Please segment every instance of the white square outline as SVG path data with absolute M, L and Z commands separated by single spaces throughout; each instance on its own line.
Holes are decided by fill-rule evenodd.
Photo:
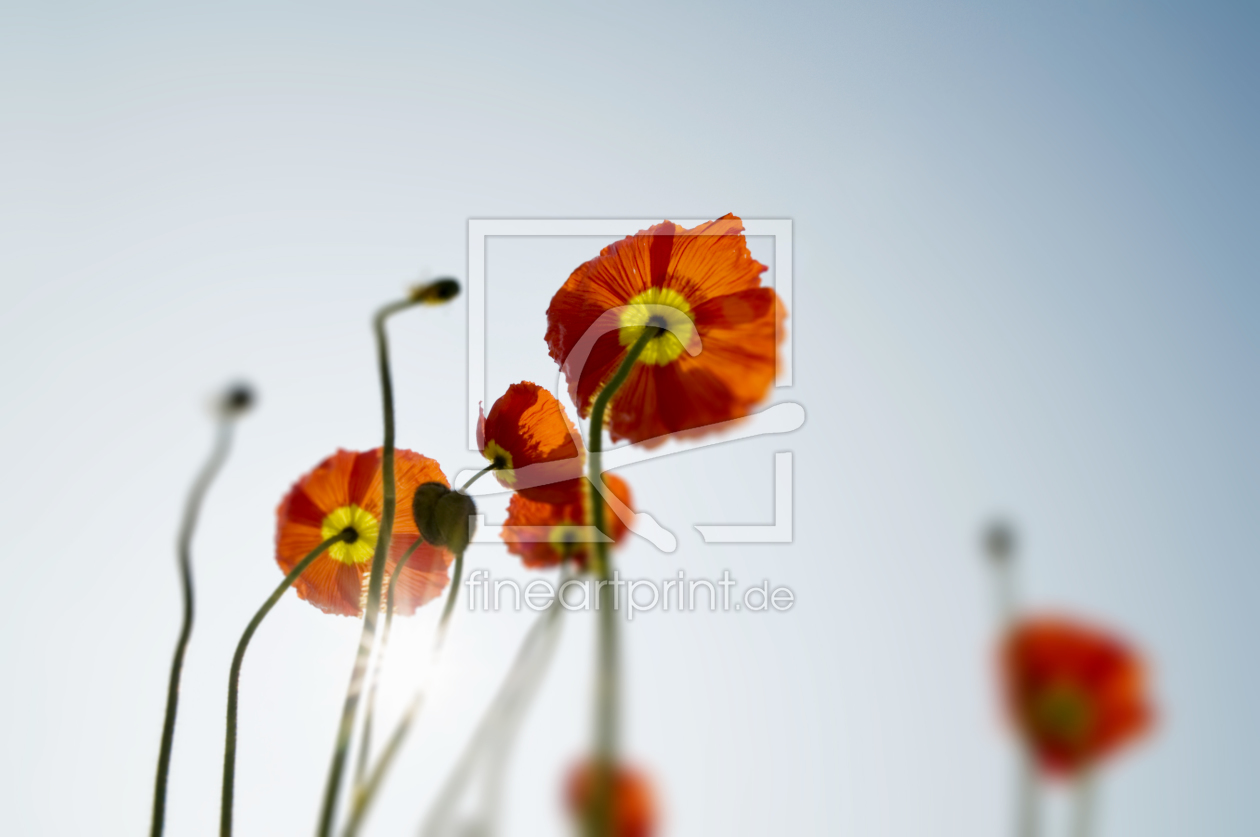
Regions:
M 480 452 L 476 437 L 480 404 L 486 401 L 485 286 L 485 261 L 486 239 L 492 236 L 591 236 L 625 238 L 657 224 L 662 220 L 624 219 L 469 219 L 467 276 L 468 294 L 468 450 Z M 792 311 L 792 219 L 743 219 L 745 236 L 771 236 L 774 242 L 774 288 L 790 315 Z M 792 386 L 792 348 L 793 330 L 789 329 L 786 335 L 778 334 L 778 368 L 775 381 L 776 388 Z M 713 219 L 681 219 L 674 222 L 682 227 L 693 227 Z

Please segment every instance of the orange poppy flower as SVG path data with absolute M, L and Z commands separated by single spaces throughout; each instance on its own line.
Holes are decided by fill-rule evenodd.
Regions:
M 524 381 L 513 385 L 492 406 L 488 415 L 482 412 L 478 426 L 478 443 L 484 456 L 496 465 L 495 476 L 503 486 L 517 491 L 533 500 L 544 502 L 565 502 L 577 487 L 577 479 L 583 474 L 584 454 L 577 442 L 577 430 L 560 403 L 546 390 L 531 382 Z
M 1044 617 L 1020 621 L 1008 635 L 1000 652 L 1006 702 L 1020 733 L 1043 769 L 1053 774 L 1074 774 L 1138 736 L 1149 726 L 1152 713 L 1147 701 L 1143 666 L 1136 653 L 1119 640 L 1097 630 L 1063 618 Z
M 658 815 L 650 782 L 643 773 L 625 766 L 619 766 L 614 769 L 612 813 L 613 823 L 612 837 L 650 837 L 656 832 Z M 595 770 L 593 762 L 584 762 L 575 767 L 568 778 L 565 795 L 567 808 L 574 819 L 580 822 L 585 818 L 593 801 Z
M 323 461 L 296 483 L 277 508 L 277 562 L 286 575 L 308 553 L 326 539 L 349 527 L 357 534 L 353 541 L 334 543 L 304 571 L 294 584 L 299 596 L 328 613 L 357 616 L 363 611 L 384 500 L 380 448 L 362 453 L 340 450 Z M 417 486 L 430 481 L 448 483 L 436 462 L 410 450 L 395 451 L 395 481 L 399 500 L 386 565 L 385 585 L 399 560 L 419 537 L 410 500 Z M 418 548 L 404 567 L 395 589 L 395 612 L 406 615 L 439 595 L 448 583 L 447 568 L 454 557 L 446 550 L 425 544 Z
M 501 535 L 510 553 L 520 556 L 525 567 L 539 569 L 560 565 L 566 558 L 573 560 L 581 570 L 586 568 L 591 544 L 581 540 L 577 527 L 585 525 L 589 490 L 586 479 L 578 480 L 565 502 L 556 504 L 533 501 L 517 493 L 512 496 Z M 616 543 L 620 543 L 629 530 L 605 501 L 605 533 Z M 605 473 L 604 478 L 611 493 L 627 507 L 631 504 L 630 490 L 624 481 L 610 473 Z
M 657 440 L 666 434 L 697 435 L 710 425 L 747 415 L 751 406 L 765 397 L 775 377 L 779 325 L 787 314 L 774 289 L 761 287 L 761 275 L 767 268 L 750 257 L 739 218 L 730 214 L 688 230 L 667 221 L 615 243 L 575 270 L 550 302 L 546 338 L 552 358 L 562 365 L 581 418 L 587 417 L 597 392 L 614 373 L 645 327 L 664 328 L 645 347 L 629 377 L 612 399 L 607 419 L 612 439 Z M 594 326 L 598 339 L 583 338 Z

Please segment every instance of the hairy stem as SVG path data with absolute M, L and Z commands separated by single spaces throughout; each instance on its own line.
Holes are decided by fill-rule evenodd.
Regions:
M 352 837 L 357 834 L 385 775 L 398 752 L 423 704 L 427 689 L 421 688 L 416 692 L 392 733 L 376 763 L 368 773 L 366 781 L 357 781 L 351 805 L 351 811 L 342 837 Z M 434 666 L 441 651 L 461 583 L 464 554 L 456 553 L 448 596 L 437 628 L 433 650 Z
M 364 720 L 354 782 L 357 787 L 361 783 L 369 760 L 373 726 L 375 699 L 380 673 L 392 626 L 396 584 L 404 568 L 419 547 L 424 543 L 423 538 L 418 538 L 396 565 L 390 579 L 386 596 L 386 616 L 369 681 L 364 713 Z
M 256 630 L 273 607 L 313 561 L 325 552 L 327 548 L 343 538 L 343 533 L 339 533 L 323 542 L 308 554 L 294 567 L 260 608 L 247 626 L 237 646 L 231 666 L 229 678 L 226 733 L 221 808 L 220 832 L 223 837 L 230 837 L 232 830 L 239 685 L 240 673 L 245 653 Z
M 210 485 L 221 468 L 229 452 L 234 422 L 233 415 L 225 414 L 220 416 L 215 442 L 211 454 L 194 481 L 187 498 L 178 537 L 178 564 L 182 589 L 183 617 L 171 665 L 162 734 L 156 774 L 151 829 L 151 837 L 159 837 L 163 834 L 169 772 L 177 714 L 183 665 L 194 622 L 194 592 L 191 561 L 191 543 L 201 507 Z
M 386 305 L 377 312 L 373 322 L 377 345 L 378 365 L 381 386 L 384 435 L 382 458 L 383 501 L 377 541 L 371 567 L 361 640 L 352 669 L 325 788 L 317 833 L 322 837 L 331 835 L 347 757 L 368 661 L 374 642 L 380 604 L 385 563 L 392 538 L 396 506 L 395 461 L 395 427 L 393 393 L 386 322 L 389 316 L 421 302 L 415 299 L 405 299 Z
M 588 837 L 611 837 L 613 824 L 612 785 L 616 760 L 619 705 L 619 652 L 612 572 L 611 552 L 607 542 L 600 540 L 595 543 L 594 572 L 598 582 L 597 605 L 599 625 L 595 728 L 595 771 L 591 809 L 585 826 Z M 604 504 L 597 482 L 602 483 L 602 439 L 606 410 L 613 396 L 625 382 L 646 344 L 660 333 L 660 329 L 645 328 L 631 347 L 617 370 L 595 399 L 590 416 L 590 432 L 588 442 L 591 516 L 593 525 L 601 533 L 605 531 Z
M 478 480 L 483 476 L 499 467 L 497 464 L 492 462 L 469 478 L 459 490 L 462 493 L 467 493 L 467 490 Z

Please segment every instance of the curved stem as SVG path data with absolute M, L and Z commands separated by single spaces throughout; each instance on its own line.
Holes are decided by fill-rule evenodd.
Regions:
M 407 735 L 424 702 L 426 690 L 423 686 L 416 693 L 397 724 L 376 763 L 368 774 L 367 782 L 356 782 L 351 811 L 342 837 L 353 837 L 358 831 L 386 773 Z M 460 552 L 456 554 L 448 596 L 437 627 L 433 652 L 433 666 L 437 665 L 437 658 L 441 651 L 461 583 L 464 554 Z
M 372 672 L 369 679 L 364 721 L 354 783 L 357 787 L 361 783 L 369 760 L 373 725 L 375 699 L 380 672 L 386 650 L 394 613 L 395 587 L 404 567 L 420 546 L 424 543 L 423 538 L 418 538 L 396 565 L 390 579 L 386 597 L 386 615 Z
M 340 533 L 326 540 L 304 557 L 290 572 L 252 618 L 238 643 L 231 666 L 229 678 L 227 715 L 221 810 L 220 835 L 230 837 L 232 831 L 235 761 L 237 734 L 238 701 L 240 673 L 245 653 L 254 633 L 268 613 L 308 566 L 330 546 L 344 537 Z
M 498 467 L 495 463 L 491 463 L 468 479 L 465 483 L 459 490 L 462 493 L 467 493 L 468 488 L 472 486 L 476 481 L 486 474 L 494 470 Z
M 619 653 L 612 573 L 612 561 L 608 543 L 602 540 L 595 543 L 594 572 L 598 580 L 597 607 L 599 613 L 598 670 L 596 682 L 595 753 L 595 771 L 591 810 L 585 832 L 593 837 L 607 837 L 612 834 L 612 785 L 617 747 L 619 681 Z M 605 505 L 596 481 L 602 482 L 602 437 L 606 410 L 613 396 L 625 382 L 647 343 L 660 333 L 660 329 L 644 328 L 613 376 L 597 395 L 591 411 L 588 443 L 591 515 L 593 524 L 600 533 L 605 530 L 604 511 Z
M 393 394 L 386 323 L 388 317 L 424 300 L 406 299 L 386 305 L 377 312 L 373 322 L 377 345 L 384 431 L 382 454 L 383 499 L 377 541 L 370 574 L 361 640 L 351 673 L 325 789 L 317 833 L 322 837 L 329 837 L 332 832 L 335 813 L 367 664 L 374 643 L 377 620 L 379 615 L 383 575 L 387 556 L 392 537 L 396 507 L 395 462 L 395 432 Z
M 234 422 L 232 416 L 224 415 L 220 419 L 212 452 L 194 481 L 187 498 L 178 538 L 178 564 L 181 582 L 183 603 L 183 618 L 171 665 L 162 735 L 156 773 L 152 818 L 150 834 L 155 837 L 163 834 L 168 778 L 172 752 L 183 665 L 194 622 L 194 593 L 191 560 L 191 543 L 201 506 L 209 487 L 228 455 Z
M 458 592 L 462 582 L 462 575 L 464 554 L 461 550 L 455 557 L 449 592 L 437 629 L 435 639 L 434 654 L 438 653 L 443 646 L 450 619 L 458 598 Z

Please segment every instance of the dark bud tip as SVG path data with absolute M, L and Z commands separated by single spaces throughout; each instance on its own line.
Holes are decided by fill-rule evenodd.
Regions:
M 434 518 L 445 539 L 444 545 L 457 554 L 463 553 L 471 538 L 477 511 L 475 503 L 471 497 L 458 491 L 451 491 L 441 497 L 436 506 Z
M 421 485 L 416 489 L 412 502 L 413 516 L 419 530 L 426 542 L 439 546 L 444 546 L 446 541 L 436 519 L 436 512 L 439 501 L 451 491 L 448 487 L 438 482 L 429 482 Z
M 422 285 L 415 286 L 410 293 L 412 301 L 425 304 L 441 304 L 449 301 L 459 295 L 461 287 L 457 280 L 447 277 Z
M 998 521 L 989 525 L 983 536 L 983 543 L 984 549 L 990 559 L 996 562 L 1006 562 L 1013 556 L 1015 549 L 1015 535 L 1013 530 L 1006 522 Z
M 219 408 L 223 415 L 230 417 L 235 417 L 247 411 L 254 405 L 256 398 L 254 391 L 247 383 L 239 382 L 230 386 L 225 390 L 220 399 Z

